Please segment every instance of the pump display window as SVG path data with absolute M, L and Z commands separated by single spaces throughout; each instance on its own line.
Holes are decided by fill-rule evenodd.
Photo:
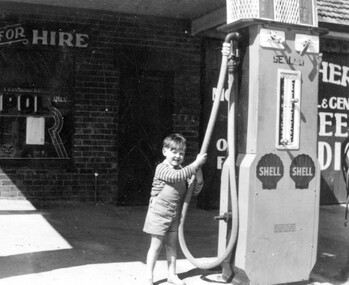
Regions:
M 74 82 L 74 57 L 67 52 L 61 50 L 57 51 L 41 49 L 31 49 L 7 47 L 0 47 L 0 160 L 19 159 L 69 159 L 71 155 L 71 141 L 73 129 L 72 110 L 72 98 Z

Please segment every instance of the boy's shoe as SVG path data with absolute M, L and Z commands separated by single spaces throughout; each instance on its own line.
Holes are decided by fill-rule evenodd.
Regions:
M 176 277 L 168 278 L 167 281 L 169 284 L 178 285 L 186 285 L 186 283 L 180 279 L 179 280 L 178 276 L 174 276 Z

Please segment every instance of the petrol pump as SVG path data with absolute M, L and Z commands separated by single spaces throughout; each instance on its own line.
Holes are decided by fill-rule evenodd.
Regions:
M 192 257 L 186 246 L 183 231 L 183 226 L 187 209 L 188 196 L 183 207 L 179 236 L 182 249 L 187 258 L 197 267 L 207 269 L 222 264 L 222 279 L 237 284 L 276 284 L 307 281 L 316 261 L 319 211 L 320 171 L 317 159 L 317 128 L 318 76 L 321 57 L 319 51 L 319 38 L 320 30 L 317 26 L 316 0 L 227 0 L 227 24 L 219 29 L 227 34 L 226 41 L 231 42 L 234 50 L 230 58 L 239 59 L 238 71 L 228 71 L 230 98 L 228 105 L 228 156 L 223 166 L 221 180 L 218 253 L 217 260 L 210 264 L 201 264 Z M 220 93 L 229 59 L 223 56 L 220 76 L 216 92 Z M 207 149 L 206 140 L 211 135 L 206 133 L 202 149 L 202 153 Z M 215 115 L 215 99 L 208 127 L 209 133 L 211 117 Z

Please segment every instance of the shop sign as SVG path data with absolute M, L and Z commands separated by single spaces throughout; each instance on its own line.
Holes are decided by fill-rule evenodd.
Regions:
M 60 29 L 56 30 L 43 29 L 37 28 L 29 28 L 21 24 L 14 24 L 16 25 L 7 26 L 0 28 L 0 46 L 4 46 L 11 45 L 17 43 L 21 43 L 25 45 L 55 46 L 66 47 L 83 48 L 87 48 L 89 44 L 89 35 L 85 33 L 74 32 L 68 31 L 64 31 Z
M 349 130 L 349 59 L 349 54 L 331 53 L 323 53 L 323 60 L 320 65 L 319 86 L 318 120 L 319 120 L 318 139 L 318 159 L 322 173 L 321 188 L 321 193 L 326 203 L 344 202 L 346 198 L 346 189 L 341 169 L 342 161 L 342 146 L 348 142 Z
M 348 137 L 348 123 L 349 119 L 348 115 L 349 107 L 348 89 L 349 83 L 349 66 L 337 64 L 333 62 L 323 61 L 321 65 L 320 74 L 320 82 L 323 87 L 319 90 L 330 91 L 327 93 L 320 93 L 319 100 L 319 159 L 322 170 L 327 170 L 329 167 L 336 171 L 340 171 L 341 159 L 340 149 L 342 140 Z
M 24 114 L 31 113 L 38 113 L 48 112 L 47 108 L 44 108 L 43 103 L 42 90 L 34 88 L 21 88 L 4 88 L 3 92 L 0 93 L 0 114 L 20 113 Z
M 69 158 L 68 153 L 64 144 L 66 140 L 66 134 L 62 130 L 64 123 L 64 118 L 62 113 L 59 109 L 59 104 L 54 101 L 50 102 L 50 96 L 48 92 L 39 88 L 5 87 L 0 90 L 0 124 L 1 128 L 0 139 L 0 158 L 24 159 L 53 158 L 58 158 L 65 159 Z

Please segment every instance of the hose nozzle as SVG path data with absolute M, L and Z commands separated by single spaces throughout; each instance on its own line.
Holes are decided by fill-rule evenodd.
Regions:
M 226 212 L 222 215 L 216 216 L 215 215 L 214 220 L 218 221 L 216 220 L 225 220 L 223 221 L 228 222 L 232 217 L 232 213 L 230 212 Z

